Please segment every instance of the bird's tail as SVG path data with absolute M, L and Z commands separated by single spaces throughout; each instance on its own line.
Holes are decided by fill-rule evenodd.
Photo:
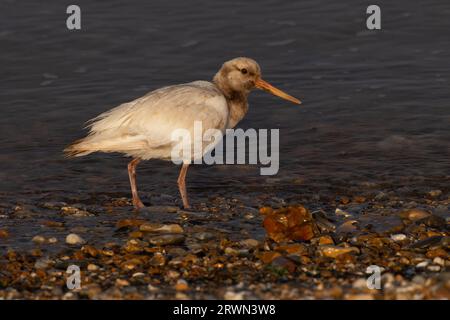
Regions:
M 90 147 L 88 143 L 86 143 L 86 138 L 82 138 L 73 142 L 73 143 L 67 146 L 63 151 L 66 158 L 80 157 L 83 156 L 87 155 L 96 151 L 91 148 Z

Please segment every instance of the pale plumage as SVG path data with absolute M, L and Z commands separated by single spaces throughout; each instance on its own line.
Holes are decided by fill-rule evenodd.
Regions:
M 83 156 L 96 151 L 109 152 L 120 152 L 132 157 L 147 160 L 154 158 L 169 160 L 171 155 L 171 150 L 176 142 L 171 140 L 171 136 L 174 129 L 186 129 L 193 132 L 193 121 L 201 121 L 203 130 L 216 129 L 223 131 L 227 128 L 229 112 L 226 99 L 215 85 L 206 81 L 196 81 L 194 82 L 166 87 L 153 91 L 142 97 L 130 102 L 126 103 L 106 112 L 91 120 L 89 126 L 91 134 L 67 148 L 67 152 L 75 156 Z
M 133 203 L 136 208 L 144 207 L 138 195 L 136 185 L 136 166 L 141 160 L 158 159 L 169 160 L 175 143 L 172 139 L 172 133 L 178 129 L 187 129 L 193 137 L 194 123 L 200 120 L 203 132 L 209 129 L 218 129 L 223 133 L 228 128 L 232 128 L 244 117 L 248 110 L 247 97 L 251 89 L 257 87 L 295 103 L 300 103 L 300 101 L 275 88 L 261 79 L 260 67 L 254 60 L 247 58 L 237 58 L 226 62 L 215 76 L 212 82 L 200 81 L 165 87 L 151 92 L 142 97 L 114 108 L 89 121 L 88 127 L 90 131 L 88 136 L 75 142 L 64 150 L 67 156 L 83 156 L 95 152 L 118 152 L 134 158 L 128 165 L 129 175 L 133 198 Z M 188 164 L 184 163 L 182 167 L 178 181 L 184 207 L 189 207 L 185 184 L 185 180 Z M 210 142 L 205 143 L 211 147 Z

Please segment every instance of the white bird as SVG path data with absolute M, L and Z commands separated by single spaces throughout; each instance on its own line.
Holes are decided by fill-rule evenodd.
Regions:
M 75 157 L 84 156 L 94 152 L 118 152 L 133 158 L 128 165 L 128 169 L 134 208 L 139 209 L 145 207 L 138 195 L 136 184 L 136 167 L 141 160 L 157 159 L 170 160 L 172 148 L 176 142 L 172 140 L 172 133 L 177 129 L 186 129 L 192 133 L 194 129 L 194 121 L 201 121 L 203 133 L 209 129 L 217 129 L 224 133 L 226 129 L 234 128 L 246 114 L 248 110 L 247 96 L 252 89 L 259 88 L 297 104 L 301 104 L 299 100 L 274 87 L 262 79 L 259 65 L 250 58 L 241 57 L 225 62 L 214 77 L 212 82 L 204 81 L 198 81 L 165 87 L 155 90 L 136 100 L 122 104 L 117 107 L 103 113 L 88 122 L 90 130 L 88 136 L 75 142 L 67 147 L 64 151 L 68 157 Z M 184 161 L 178 179 L 178 184 L 184 208 L 190 207 L 186 190 L 185 178 L 189 164 Z

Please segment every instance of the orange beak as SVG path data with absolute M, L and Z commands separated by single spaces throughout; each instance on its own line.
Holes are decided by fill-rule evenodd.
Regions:
M 259 79 L 255 82 L 255 86 L 258 88 L 268 92 L 281 98 L 292 102 L 296 104 L 301 104 L 301 101 L 297 99 L 278 89 L 267 82 L 261 79 Z

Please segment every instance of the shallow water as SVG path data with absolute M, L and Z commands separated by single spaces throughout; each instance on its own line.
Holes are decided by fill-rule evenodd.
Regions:
M 340 3 L 333 1 L 259 1 L 257 6 L 245 1 L 210 2 L 196 1 L 173 3 L 165 1 L 110 1 L 106 2 L 78 1 L 82 11 L 82 30 L 76 32 L 65 29 L 65 4 L 57 1 L 4 1 L 0 5 L 0 62 L 2 74 L 0 81 L 0 102 L 2 113 L 0 120 L 0 188 L 3 208 L 11 208 L 17 204 L 38 203 L 40 198 L 61 200 L 80 196 L 105 195 L 128 196 L 127 161 L 117 155 L 96 155 L 74 160 L 63 159 L 62 149 L 73 140 L 83 136 L 83 123 L 101 112 L 161 86 L 201 79 L 210 80 L 224 60 L 238 56 L 250 56 L 261 64 L 265 79 L 304 101 L 302 106 L 295 106 L 261 92 L 254 92 L 250 98 L 250 112 L 238 127 L 247 128 L 280 128 L 280 171 L 276 177 L 260 177 L 258 166 L 200 166 L 190 171 L 188 179 L 192 198 L 207 201 L 209 196 L 233 197 L 250 192 L 266 192 L 274 196 L 301 198 L 303 190 L 330 190 L 369 181 L 400 186 L 407 184 L 425 191 L 448 188 L 450 161 L 450 103 L 449 92 L 450 70 L 450 5 L 448 1 L 377 1 L 382 10 L 382 31 L 369 31 L 365 29 L 366 4 L 359 1 Z M 161 193 L 177 197 L 176 183 L 177 168 L 169 163 L 153 161 L 138 168 L 140 190 L 150 198 Z M 35 232 L 31 223 L 25 229 Z M 292 185 L 293 181 L 301 181 L 305 184 Z

